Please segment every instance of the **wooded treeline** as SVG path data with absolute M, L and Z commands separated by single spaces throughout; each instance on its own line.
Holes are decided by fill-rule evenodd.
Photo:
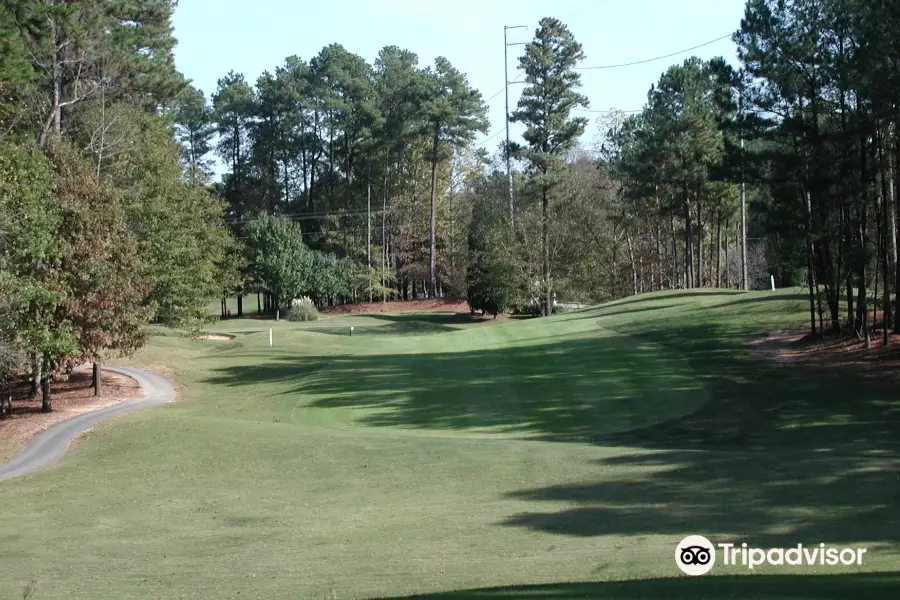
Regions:
M 479 93 L 443 58 L 424 68 L 411 51 L 385 47 L 372 65 L 335 43 L 308 60 L 292 57 L 251 85 L 235 72 L 223 77 L 209 104 L 198 91 L 182 97 L 177 114 L 187 173 L 202 181 L 212 145 L 230 169 L 218 191 L 229 203 L 228 221 L 240 237 L 246 224 L 262 212 L 296 221 L 305 245 L 348 261 L 351 283 L 336 294 L 313 293 L 321 303 L 381 297 L 466 294 L 467 278 L 485 286 L 484 272 L 512 273 L 510 303 L 536 302 L 544 313 L 558 294 L 575 301 L 595 302 L 651 290 L 716 286 L 751 289 L 766 286 L 771 275 L 779 286 L 806 284 L 810 292 L 811 328 L 838 330 L 842 321 L 864 337 L 871 326 L 866 314 L 877 294 L 882 305 L 897 288 L 894 173 L 897 169 L 895 70 L 897 9 L 892 3 L 856 0 L 750 0 L 735 40 L 740 61 L 689 59 L 666 70 L 649 92 L 646 107 L 639 114 L 609 113 L 600 119 L 600 142 L 592 146 L 582 141 L 588 100 L 578 93 L 584 52 L 563 23 L 544 18 L 518 61 L 527 85 L 511 120 L 527 125 L 523 142 L 490 156 L 471 145 L 476 132 L 484 132 L 484 107 Z M 490 246 L 472 236 L 508 241 L 515 269 L 478 264 Z M 472 213 L 496 216 L 497 227 L 509 227 L 514 235 L 499 237 L 472 223 Z M 507 150 L 513 158 L 514 196 L 510 204 L 502 166 Z M 241 290 L 267 289 L 254 274 L 251 259 Z M 494 210 L 499 203 L 512 205 L 514 215 Z
M 620 178 L 626 210 L 641 267 L 635 277 L 649 282 L 651 288 L 667 283 L 685 287 L 719 284 L 722 280 L 721 239 L 733 231 L 740 185 L 745 182 L 750 199 L 751 235 L 764 238 L 768 272 L 782 285 L 806 284 L 809 290 L 811 331 L 851 329 L 868 341 L 874 319 L 882 321 L 885 342 L 891 327 L 899 327 L 894 300 L 898 291 L 896 210 L 900 195 L 895 182 L 900 154 L 897 126 L 900 107 L 900 4 L 877 0 L 748 0 L 740 29 L 734 35 L 739 57 L 737 69 L 718 59 L 705 63 L 693 58 L 667 70 L 649 95 L 645 111 L 614 126 L 608 137 L 605 156 Z M 872 306 L 890 307 L 883 318 Z
M 108 356 L 131 353 L 145 342 L 151 321 L 191 329 L 208 320 L 207 302 L 236 280 L 237 248 L 223 222 L 226 205 L 198 184 L 183 177 L 169 113 L 187 84 L 174 67 L 171 16 L 175 2 L 163 0 L 85 1 L 9 0 L 0 5 L 0 302 L 0 417 L 10 410 L 9 384 L 28 373 L 33 393 L 42 392 L 44 410 L 51 410 L 51 381 L 79 362 L 95 362 L 95 391 L 101 386 L 96 365 Z
M 373 65 L 335 43 L 308 60 L 293 56 L 271 72 L 264 72 L 253 85 L 235 72 L 222 77 L 209 103 L 197 89 L 182 96 L 175 114 L 187 173 L 200 182 L 209 178 L 209 152 L 213 149 L 229 170 L 217 190 L 229 205 L 227 220 L 239 237 L 246 237 L 245 227 L 260 214 L 278 215 L 298 223 L 305 243 L 312 248 L 348 259 L 358 266 L 354 280 L 366 282 L 343 290 L 343 294 L 310 294 L 328 302 L 379 296 L 396 291 L 403 298 L 427 294 L 462 293 L 450 258 L 453 233 L 448 227 L 437 230 L 451 219 L 446 199 L 454 169 L 474 168 L 475 157 L 469 156 L 469 167 L 462 160 L 477 133 L 486 131 L 485 107 L 480 95 L 445 58 L 437 58 L 433 66 L 422 67 L 414 53 L 391 46 L 382 49 Z M 250 266 L 242 292 L 265 288 Z

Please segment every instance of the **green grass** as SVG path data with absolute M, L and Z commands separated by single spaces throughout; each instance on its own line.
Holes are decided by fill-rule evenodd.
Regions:
M 802 292 L 785 290 L 774 293 L 677 292 L 639 297 L 548 319 L 482 325 L 450 315 L 352 316 L 305 323 L 234 319 L 217 323 L 212 330 L 236 336 L 229 342 L 198 341 L 174 335 L 159 336 L 132 362 L 139 365 L 165 365 L 181 387 L 181 401 L 97 427 L 55 469 L 0 485 L 0 499 L 9 509 L 0 533 L 4 569 L 0 597 L 19 597 L 28 581 L 38 580 L 35 598 L 397 598 L 418 593 L 432 599 L 555 598 L 895 598 L 900 545 L 897 394 L 891 382 L 862 373 L 776 365 L 748 352 L 744 342 L 774 330 L 804 327 Z M 804 568 L 764 569 L 751 578 L 725 566 L 702 578 L 682 578 L 673 561 L 675 544 L 688 533 L 767 547 L 825 543 L 869 548 L 864 567 Z M 276 345 L 267 346 L 271 326 Z

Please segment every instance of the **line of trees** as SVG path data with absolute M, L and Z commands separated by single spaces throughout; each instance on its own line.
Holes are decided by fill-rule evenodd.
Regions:
M 704 62 L 692 58 L 667 70 L 650 92 L 644 112 L 611 125 L 602 154 L 621 187 L 622 215 L 627 224 L 635 285 L 649 279 L 649 287 L 722 285 L 728 261 L 722 259 L 722 238 L 734 240 L 739 184 L 746 183 L 751 200 L 751 237 L 765 237 L 767 271 L 785 284 L 806 283 L 809 293 L 811 332 L 851 330 L 870 343 L 873 303 L 885 310 L 880 318 L 885 344 L 890 329 L 899 327 L 895 298 L 898 291 L 896 210 L 900 197 L 895 181 L 900 150 L 897 128 L 900 111 L 900 47 L 895 36 L 900 24 L 900 10 L 895 3 L 848 0 L 748 0 L 740 28 L 734 35 L 740 62 L 735 69 L 720 59 Z
M 241 237 L 246 226 L 260 214 L 281 215 L 296 222 L 308 246 L 367 267 L 380 292 L 387 292 L 386 282 L 394 281 L 401 298 L 462 292 L 453 285 L 455 265 L 450 264 L 448 237 L 462 233 L 450 230 L 447 197 L 455 157 L 468 153 L 475 135 L 486 130 L 485 106 L 480 94 L 448 60 L 439 56 L 433 66 L 419 67 L 417 55 L 391 45 L 382 50 L 373 65 L 335 43 L 307 61 L 293 55 L 272 72 L 264 72 L 253 85 L 234 71 L 220 79 L 209 103 L 198 89 L 183 94 L 175 114 L 185 170 L 190 177 L 203 183 L 211 177 L 209 155 L 213 150 L 228 169 L 217 191 L 229 204 L 227 221 Z M 250 269 L 238 294 L 256 291 Z
M 195 329 L 207 320 L 207 302 L 238 279 L 234 267 L 237 247 L 223 222 L 226 206 L 201 185 L 183 175 L 172 131 L 174 105 L 187 84 L 174 67 L 171 17 L 175 2 L 155 0 L 57 2 L 50 0 L 10 0 L 0 5 L 0 302 L 0 385 L 5 389 L 2 415 L 9 413 L 9 384 L 28 373 L 34 394 L 41 389 L 44 411 L 51 410 L 51 380 L 80 362 L 94 362 L 94 393 L 100 393 L 99 363 L 110 355 L 132 353 L 146 341 L 149 322 Z
M 594 148 L 575 143 L 585 124 L 569 113 L 587 107 L 577 90 L 581 49 L 562 24 L 544 19 L 521 60 L 528 86 L 512 119 L 526 123 L 525 143 L 508 149 L 516 159 L 516 255 L 521 262 L 518 296 L 538 299 L 546 315 L 554 290 L 573 300 L 598 301 L 651 290 L 702 287 L 761 287 L 773 275 L 781 286 L 805 283 L 808 290 L 811 332 L 850 331 L 869 343 L 873 326 L 880 325 L 885 344 L 891 330 L 900 331 L 897 213 L 900 197 L 896 178 L 900 171 L 900 42 L 900 8 L 893 2 L 853 0 L 748 0 L 739 30 L 734 35 L 739 61 L 734 67 L 720 57 L 706 62 L 694 57 L 667 69 L 650 89 L 644 109 L 637 114 L 612 113 L 599 119 L 600 138 Z M 497 172 L 477 193 L 499 203 L 505 195 Z M 747 227 L 742 227 L 742 199 L 747 198 Z

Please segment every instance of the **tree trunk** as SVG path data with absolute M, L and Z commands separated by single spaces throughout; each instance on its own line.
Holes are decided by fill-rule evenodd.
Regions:
M 847 315 L 847 328 L 854 331 L 855 326 L 854 299 L 853 291 L 854 289 L 853 284 L 852 271 L 848 271 L 846 284 L 847 290 L 847 306 L 848 310 Z
M 882 221 L 882 249 L 883 293 L 883 344 L 887 347 L 890 343 L 890 332 L 892 316 L 891 305 L 891 272 L 896 263 L 895 228 L 893 209 L 893 200 L 888 181 L 889 177 L 885 173 L 889 168 L 890 160 L 885 151 L 885 143 L 883 139 L 880 146 L 882 155 L 880 170 Z
M 693 248 L 692 229 L 692 219 L 687 191 L 685 190 L 684 194 L 685 208 L 685 258 L 684 262 L 685 266 L 685 285 L 686 289 L 691 289 L 694 285 L 693 258 L 694 256 Z
M 809 191 L 805 191 L 806 209 L 806 236 L 807 268 L 808 274 L 807 278 L 810 304 L 811 320 L 811 331 L 814 335 L 817 331 L 815 313 L 815 302 L 816 298 L 815 290 L 817 286 L 815 279 L 815 273 L 813 257 L 813 252 L 811 228 L 811 195 Z M 747 283 L 746 277 L 742 274 L 742 285 L 746 288 Z M 745 266 L 746 255 L 742 254 L 742 260 Z M 742 235 L 742 243 L 744 243 L 744 239 Z
M 723 259 L 725 267 L 724 272 L 723 282 L 726 289 L 730 288 L 731 283 L 728 274 L 728 253 L 729 249 L 728 226 L 729 224 L 727 218 L 724 227 L 724 255 Z
M 33 355 L 32 360 L 33 370 L 31 380 L 30 398 L 33 398 L 37 396 L 40 385 L 42 366 L 39 357 Z
M 52 412 L 51 393 L 51 386 L 50 388 L 51 378 L 48 366 L 45 364 L 41 378 L 42 412 Z
M 94 361 L 93 365 L 92 380 L 92 384 L 94 391 L 94 396 L 100 396 L 102 392 L 102 387 L 101 366 L 99 361 Z
M 12 415 L 12 389 L 10 385 L 6 385 L 2 390 L 2 397 L 0 397 L 0 419 L 5 419 Z
M 672 244 L 672 268 L 671 289 L 676 289 L 676 280 L 679 276 L 677 244 L 677 239 L 674 222 L 674 215 L 670 215 L 670 221 Z
M 431 202 L 430 219 L 429 242 L 429 291 L 431 296 L 434 296 L 436 284 L 435 268 L 436 264 L 436 222 L 437 200 L 437 174 L 440 126 L 436 123 L 433 139 L 431 163 Z
M 721 268 L 722 262 L 722 221 L 721 216 L 717 215 L 717 244 L 716 267 L 716 288 L 722 288 L 722 272 Z
M 388 178 L 387 173 L 385 173 L 383 187 L 383 203 L 382 212 L 381 231 L 382 249 L 381 272 L 382 299 L 383 303 L 386 303 L 386 287 L 385 274 L 387 255 L 388 250 L 386 238 L 386 207 Z
M 632 295 L 638 295 L 638 277 L 632 243 L 631 235 L 629 232 L 626 236 L 627 246 L 629 254 L 629 258 L 632 275 L 632 284 L 633 288 Z
M 658 277 L 658 290 L 663 290 L 664 286 L 664 266 L 663 262 L 662 239 L 661 227 L 659 218 L 656 218 L 656 266 Z
M 900 136 L 895 122 L 892 126 L 893 140 L 893 148 L 892 157 L 888 157 L 888 172 L 889 194 L 892 212 L 891 221 L 893 255 L 895 270 L 895 299 L 893 329 L 894 333 L 900 333 L 900 271 L 897 253 L 900 246 L 900 234 L 896 225 L 896 217 L 900 203 L 900 181 L 896 178 L 900 170 Z
M 243 296 L 242 294 L 238 294 L 237 299 L 237 316 L 242 318 L 243 314 Z
M 549 191 L 548 187 L 545 183 L 542 187 L 542 243 L 543 265 L 543 273 L 545 293 L 543 316 L 550 316 L 552 313 L 552 282 L 550 266 L 549 225 Z
M 696 268 L 696 284 L 697 288 L 702 288 L 704 285 L 703 270 L 703 248 L 704 232 L 699 199 L 697 203 L 696 243 L 697 247 Z
M 857 334 L 864 337 L 866 349 L 870 348 L 871 345 L 868 321 L 867 286 L 865 279 L 865 268 L 859 276 L 857 306 Z
M 51 29 L 50 41 L 52 45 L 50 70 L 51 82 L 51 102 L 50 111 L 39 136 L 39 145 L 43 146 L 51 130 L 57 138 L 61 136 L 62 76 L 62 58 L 59 53 L 63 42 L 60 38 L 55 20 L 51 17 L 49 21 Z

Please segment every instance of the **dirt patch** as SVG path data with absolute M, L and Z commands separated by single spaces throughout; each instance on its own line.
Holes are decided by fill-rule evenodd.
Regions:
M 442 299 L 429 299 L 423 300 L 395 301 L 345 305 L 323 308 L 320 312 L 324 314 L 335 315 L 362 314 L 405 313 L 434 312 L 469 313 L 469 306 L 465 301 Z
M 41 397 L 29 398 L 25 397 L 25 388 L 18 388 L 19 396 L 14 398 L 12 415 L 7 419 L 0 422 L 0 462 L 6 462 L 18 453 L 34 436 L 51 426 L 83 413 L 101 409 L 133 398 L 142 397 L 143 393 L 138 383 L 127 376 L 107 371 L 102 372 L 102 388 L 100 397 L 93 394 L 91 370 L 76 370 L 71 373 L 66 381 L 60 381 L 52 383 L 52 397 L 53 413 L 41 413 Z
M 234 336 L 225 335 L 221 334 L 209 334 L 200 336 L 200 339 L 215 341 L 230 341 L 234 339 Z
M 886 371 L 896 371 L 900 376 L 900 334 L 889 334 L 889 345 L 884 346 L 882 330 L 871 332 L 870 341 L 870 348 L 866 349 L 864 340 L 855 335 L 839 334 L 830 334 L 823 337 L 804 331 L 793 331 L 773 333 L 765 338 L 751 342 L 747 345 L 768 358 L 782 364 L 790 364 L 803 362 L 838 366 L 857 367 L 864 371 L 868 368 L 877 369 L 883 376 Z

